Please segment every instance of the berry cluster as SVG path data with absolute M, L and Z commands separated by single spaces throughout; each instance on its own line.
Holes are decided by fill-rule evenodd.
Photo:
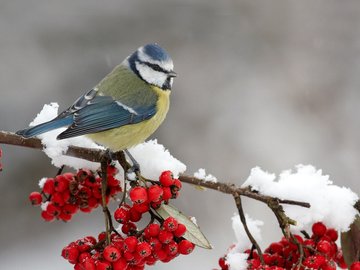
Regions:
M 41 215 L 45 221 L 51 221 L 56 218 L 65 221 L 69 221 L 75 213 L 79 210 L 86 213 L 90 212 L 101 204 L 102 199 L 101 188 L 101 178 L 95 175 L 91 170 L 81 169 L 76 173 L 66 173 L 57 175 L 55 178 L 49 178 L 42 180 L 40 184 L 42 188 L 41 192 L 33 192 L 29 195 L 29 199 L 33 205 L 41 205 L 42 210 Z M 120 183 L 121 182 L 114 177 L 117 172 L 116 166 L 109 165 L 107 169 L 107 182 L 106 199 L 108 203 L 110 197 L 121 191 Z
M 284 238 L 279 242 L 271 243 L 265 251 L 263 255 L 265 265 L 261 265 L 259 256 L 256 251 L 246 250 L 245 253 L 249 254 L 247 261 L 249 270 L 276 270 L 291 269 L 302 270 L 309 269 L 332 270 L 336 270 L 337 266 L 342 269 L 347 269 L 341 249 L 340 250 L 335 242 L 338 238 L 338 234 L 336 230 L 331 228 L 327 228 L 322 222 L 318 222 L 312 225 L 312 234 L 310 238 L 306 233 L 304 238 L 299 235 L 293 235 L 294 239 L 288 239 Z M 226 263 L 226 256 L 219 259 L 219 264 L 222 270 L 227 270 L 230 268 Z M 360 270 L 360 262 L 354 262 L 350 268 L 352 270 Z M 303 255 L 302 258 L 299 250 L 302 250 Z
M 71 243 L 63 249 L 62 256 L 74 265 L 74 269 L 79 270 L 104 270 L 108 269 L 117 270 L 137 270 L 144 269 L 145 265 L 154 265 L 157 261 L 168 262 L 176 257 L 180 254 L 185 255 L 190 254 L 193 250 L 195 245 L 183 237 L 187 230 L 185 225 L 180 223 L 173 217 L 169 217 L 164 220 L 153 212 L 163 203 L 168 203 L 169 199 L 177 197 L 181 188 L 181 183 L 178 179 L 174 179 L 170 171 L 164 171 L 159 178 L 159 182 L 151 181 L 151 187 L 135 185 L 130 189 L 129 194 L 132 204 L 131 206 L 122 202 L 120 207 L 115 210 L 114 219 L 122 225 L 121 230 L 124 235 L 122 236 L 115 230 L 111 235 L 111 242 L 106 246 L 106 233 L 101 233 L 97 239 L 89 236 Z M 138 230 L 135 223 L 141 220 L 144 213 L 149 213 L 151 217 L 150 223 L 142 230 Z
M 88 236 L 71 243 L 63 249 L 61 255 L 73 265 L 75 270 L 139 270 L 144 269 L 145 265 L 154 265 L 158 259 L 163 262 L 168 262 L 179 254 L 189 254 L 193 249 L 194 245 L 187 240 L 181 240 L 178 244 L 174 244 L 174 241 L 170 242 L 163 247 L 163 243 L 159 242 L 158 238 L 152 237 L 146 240 L 142 239 L 141 237 L 131 236 L 124 238 L 114 233 L 111 236 L 111 245 L 106 245 L 105 236 L 104 232 L 99 234 L 98 239 Z
M 181 182 L 177 179 L 173 178 L 171 171 L 164 171 L 159 178 L 159 182 L 154 182 L 150 187 L 136 186 L 130 189 L 129 196 L 132 202 L 132 206 L 127 204 L 123 204 L 115 211 L 114 216 L 115 220 L 120 223 L 123 224 L 122 228 L 122 232 L 126 234 L 132 234 L 132 230 L 136 230 L 136 225 L 133 223 L 141 220 L 143 214 L 149 212 L 151 208 L 156 210 L 163 202 L 168 203 L 169 199 L 174 199 L 178 197 L 180 190 L 182 186 Z

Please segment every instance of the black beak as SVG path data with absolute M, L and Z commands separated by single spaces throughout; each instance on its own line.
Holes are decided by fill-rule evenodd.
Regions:
M 172 77 L 177 77 L 177 73 L 173 71 L 169 71 L 171 72 L 168 72 L 168 76 L 174 78 Z

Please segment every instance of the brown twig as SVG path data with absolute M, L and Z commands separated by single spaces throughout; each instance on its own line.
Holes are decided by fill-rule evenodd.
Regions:
M 242 223 L 245 231 L 248 237 L 252 244 L 256 249 L 258 253 L 262 265 L 264 265 L 265 264 L 263 256 L 261 249 L 259 245 L 255 239 L 252 235 L 247 225 L 246 218 L 243 209 L 242 205 L 241 196 L 238 194 L 234 194 L 233 196 L 235 200 L 236 205 L 239 213 L 240 220 Z
M 102 205 L 104 216 L 105 221 L 106 237 L 106 245 L 109 245 L 111 241 L 110 240 L 111 231 L 107 205 L 106 199 L 107 181 L 107 174 L 108 158 L 105 157 L 105 154 L 101 162 L 101 176 L 102 180 L 101 185 Z

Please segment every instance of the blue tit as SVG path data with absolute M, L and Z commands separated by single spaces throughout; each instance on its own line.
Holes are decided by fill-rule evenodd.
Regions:
M 116 67 L 92 89 L 80 97 L 68 108 L 51 121 L 16 132 L 25 138 L 32 137 L 62 127 L 68 128 L 57 136 L 58 140 L 84 135 L 101 145 L 113 151 L 125 150 L 144 141 L 158 128 L 165 118 L 169 108 L 170 102 L 169 98 L 174 78 L 176 74 L 173 70 L 173 62 L 168 53 L 157 44 L 147 44 L 137 50 Z

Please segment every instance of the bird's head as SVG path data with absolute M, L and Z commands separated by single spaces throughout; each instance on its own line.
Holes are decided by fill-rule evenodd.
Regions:
M 148 83 L 159 87 L 164 90 L 171 90 L 173 79 L 177 75 L 173 70 L 173 62 L 168 53 L 162 48 L 156 44 L 148 44 L 143 46 L 138 49 L 124 61 L 130 69 L 143 80 Z

